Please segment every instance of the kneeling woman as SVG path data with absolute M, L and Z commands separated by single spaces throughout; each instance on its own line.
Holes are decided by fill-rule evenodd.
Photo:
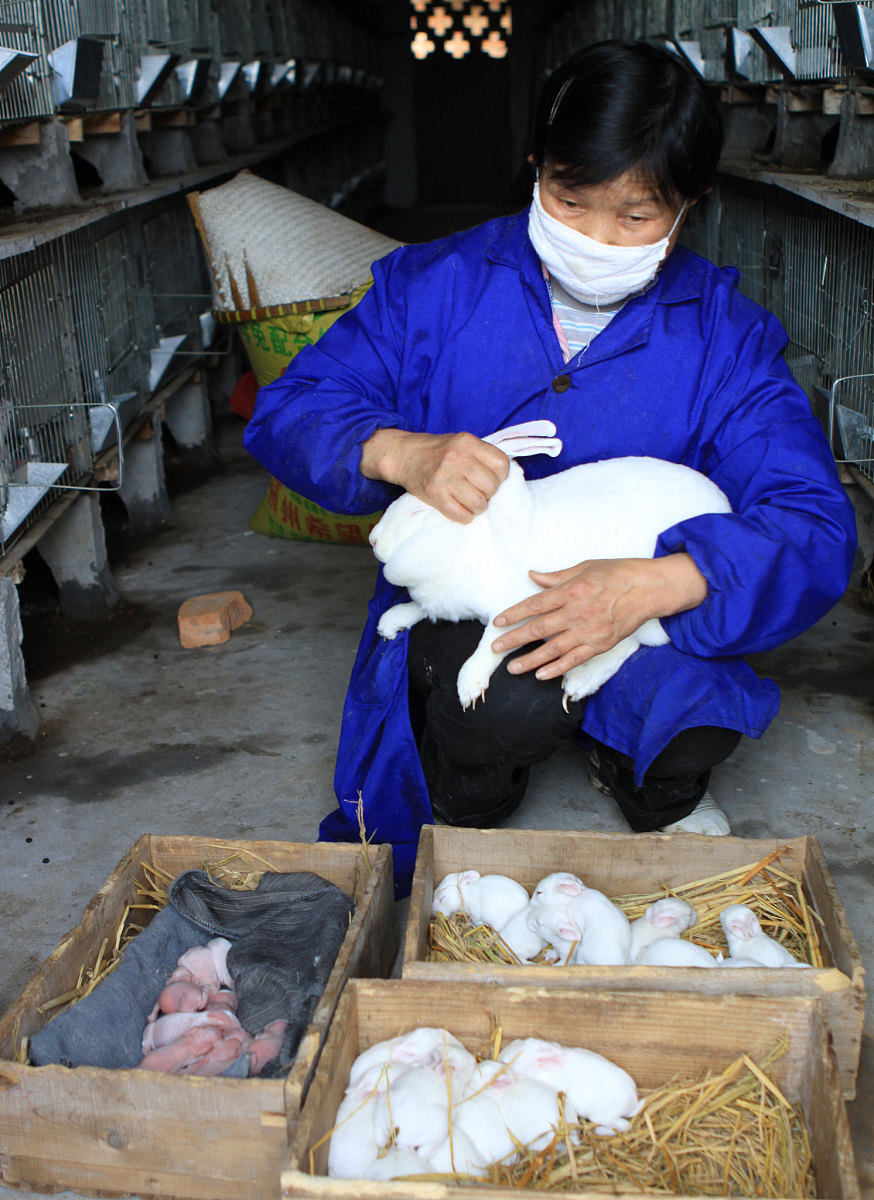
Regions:
M 583 462 L 639 454 L 685 464 L 709 476 L 728 496 L 733 512 L 696 517 L 663 531 L 654 558 L 587 561 L 551 575 L 531 574 L 541 591 L 507 611 L 496 649 L 509 652 L 480 706 L 461 710 L 454 678 L 483 631 L 477 623 L 424 623 L 388 642 L 375 631 L 380 614 L 404 596 L 380 575 L 345 702 L 335 782 L 340 807 L 322 822 L 323 839 L 358 840 L 358 794 L 369 835 L 393 844 L 398 894 L 408 891 L 420 826 L 435 819 L 479 826 L 500 822 L 523 800 L 529 767 L 572 736 L 589 749 L 588 769 L 595 786 L 613 796 L 632 828 L 727 834 L 730 822 L 708 793 L 710 769 L 728 756 L 743 735 L 760 738 L 779 708 L 776 684 L 758 678 L 741 657 L 788 641 L 821 617 L 846 589 L 855 547 L 854 516 L 821 429 L 783 359 L 787 336 L 775 318 L 738 292 L 736 271 L 718 268 L 676 244 L 685 216 L 715 178 L 722 137 L 718 107 L 700 78 L 676 56 L 641 42 L 607 42 L 588 47 L 564 63 L 546 83 L 535 122 L 533 200 L 528 210 L 430 244 L 406 246 L 374 264 L 374 284 L 363 300 L 262 392 L 246 437 L 247 448 L 280 480 L 337 512 L 366 513 L 385 506 L 404 488 L 462 523 L 483 512 L 510 468 L 504 453 L 481 439 L 499 428 L 540 417 L 555 421 L 563 446 L 560 457 L 526 459 L 526 476 L 541 477 Z M 563 710 L 560 677 L 570 667 L 609 648 L 653 616 L 660 619 L 671 644 L 640 649 L 596 694 Z

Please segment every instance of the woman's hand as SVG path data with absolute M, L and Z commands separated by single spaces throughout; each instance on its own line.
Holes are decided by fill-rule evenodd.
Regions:
M 509 458 L 498 448 L 466 432 L 436 435 L 387 428 L 376 431 L 363 445 L 360 470 L 365 477 L 397 484 L 439 510 L 446 517 L 459 523 L 469 523 L 475 515 L 484 512 L 489 500 L 509 473 Z
M 544 590 L 498 614 L 493 623 L 498 626 L 522 624 L 499 637 L 491 646 L 496 653 L 504 653 L 531 642 L 543 640 L 543 644 L 507 664 L 509 673 L 524 673 L 535 669 L 538 679 L 553 679 L 600 653 L 604 653 L 641 626 L 646 620 L 692 609 L 703 601 L 707 593 L 707 584 L 689 554 L 681 553 L 655 559 L 591 560 L 554 573 L 528 572 L 532 580 Z

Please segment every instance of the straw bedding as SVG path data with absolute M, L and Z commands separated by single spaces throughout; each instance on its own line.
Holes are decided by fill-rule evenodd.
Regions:
M 819 930 L 820 918 L 807 900 L 801 879 L 782 870 L 778 864 L 782 851 L 777 849 L 760 861 L 674 888 L 663 887 L 646 894 L 610 897 L 632 921 L 642 916 L 649 905 L 668 896 L 680 898 L 693 906 L 699 915 L 696 924 L 682 936 L 715 954 L 728 954 L 728 947 L 719 922 L 719 913 L 731 904 L 745 904 L 755 912 L 765 933 L 779 941 L 800 961 L 820 968 L 824 965 Z M 517 966 L 519 961 L 495 931 L 486 926 L 473 927 L 463 913 L 458 913 L 448 918 L 440 914 L 432 917 L 426 961 L 500 963 Z M 552 965 L 539 956 L 544 966 Z

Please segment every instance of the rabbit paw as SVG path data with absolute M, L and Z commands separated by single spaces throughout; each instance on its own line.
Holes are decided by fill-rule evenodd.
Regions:
M 630 637 L 623 640 L 610 650 L 597 655 L 580 665 L 572 668 L 563 676 L 564 701 L 565 707 L 568 700 L 577 700 L 594 693 L 616 673 L 623 664 L 638 648 L 640 643 Z
M 492 671 L 486 666 L 477 661 L 475 656 L 471 656 L 463 665 L 457 677 L 457 690 L 460 703 L 465 710 L 484 697 L 489 685 Z
M 424 618 L 424 614 L 420 607 L 414 602 L 396 604 L 384 612 L 378 623 L 377 630 L 380 636 L 389 640 L 394 639 L 398 633 L 410 628 Z

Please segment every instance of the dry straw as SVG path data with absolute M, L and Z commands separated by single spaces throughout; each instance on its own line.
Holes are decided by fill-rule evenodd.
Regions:
M 520 1145 L 511 1162 L 490 1165 L 487 1182 L 506 1188 L 562 1192 L 650 1193 L 667 1195 L 784 1197 L 813 1198 L 816 1194 L 811 1147 L 801 1105 L 791 1103 L 768 1072 L 775 1061 L 785 1053 L 789 1045 L 784 1038 L 759 1064 L 742 1054 L 721 1071 L 676 1080 L 640 1093 L 643 1104 L 625 1132 L 606 1137 L 595 1134 L 593 1123 L 560 1121 L 548 1146 L 537 1150 Z M 474 1177 L 462 1173 L 404 1176 L 407 1182 L 469 1183 Z M 479 1058 L 498 1059 L 502 1041 L 501 1026 L 493 1017 L 489 1042 L 481 1048 Z M 309 1171 L 315 1173 L 315 1151 L 332 1137 L 336 1125 L 309 1148 Z M 368 1102 L 381 1084 L 377 1083 L 362 1105 Z
M 507 1187 L 525 1187 L 559 1192 L 597 1190 L 707 1196 L 808 1197 L 816 1196 L 811 1148 L 801 1106 L 789 1102 L 767 1071 L 787 1047 L 784 1041 L 758 1065 L 743 1054 L 720 1072 L 693 1079 L 676 1080 L 643 1094 L 644 1104 L 625 1133 L 601 1138 L 587 1122 L 560 1127 L 548 1148 L 536 1152 L 525 1149 L 511 1164 L 490 1167 L 489 1182 Z
M 821 919 L 806 898 L 801 878 L 783 871 L 777 864 L 786 847 L 777 849 L 757 862 L 673 888 L 664 886 L 650 893 L 611 897 L 631 920 L 642 916 L 649 905 L 668 896 L 680 898 L 693 906 L 699 915 L 696 924 L 684 936 L 712 953 L 727 954 L 728 948 L 719 920 L 719 913 L 729 905 L 745 904 L 755 912 L 765 933 L 777 940 L 798 960 L 816 967 L 824 965 L 819 933 Z M 515 964 L 519 961 L 495 933 L 486 926 L 472 927 L 462 913 L 447 919 L 438 914 L 431 920 L 427 961 L 456 962 L 483 962 Z

